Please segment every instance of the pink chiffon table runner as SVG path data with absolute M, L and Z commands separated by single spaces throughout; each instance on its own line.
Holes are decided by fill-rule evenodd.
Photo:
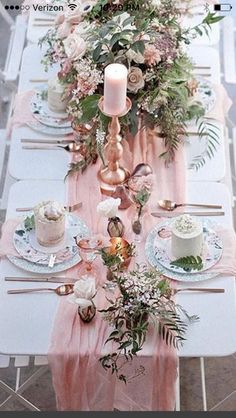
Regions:
M 166 346 L 153 329 L 150 333 L 141 354 L 134 359 L 131 367 L 133 372 L 141 365 L 145 365 L 145 374 L 136 378 L 126 385 L 104 370 L 99 361 L 102 353 L 106 353 L 107 348 L 104 344 L 109 331 L 108 326 L 98 311 L 91 324 L 84 324 L 80 319 L 76 307 L 63 298 L 60 302 L 54 325 L 49 353 L 49 359 L 57 401 L 57 410 L 102 410 L 106 411 L 116 409 L 129 411 L 142 410 L 173 410 L 175 405 L 175 387 L 177 368 L 177 355 L 175 350 Z M 130 138 L 124 144 L 124 165 L 131 170 L 137 163 L 146 162 L 150 164 L 154 170 L 156 182 L 149 206 L 156 206 L 158 198 L 171 198 L 178 201 L 184 199 L 185 195 L 186 181 L 185 177 L 186 169 L 183 149 L 181 145 L 176 155 L 175 162 L 167 169 L 163 160 L 158 157 L 163 150 L 162 140 L 150 131 L 143 130 L 134 138 Z M 106 230 L 107 224 L 106 219 L 98 218 L 96 211 L 97 204 L 103 199 L 97 178 L 99 162 L 83 174 L 69 178 L 68 186 L 70 202 L 83 200 L 83 207 L 78 213 L 88 225 L 93 234 L 101 234 L 108 237 Z M 99 290 L 95 300 L 98 310 L 106 306 L 105 292 L 101 286 L 106 279 L 106 271 L 98 259 L 95 264 L 96 269 L 97 283 Z M 137 262 L 145 261 L 144 246 L 147 233 L 158 222 L 147 212 L 143 219 L 144 232 L 142 242 L 139 244 Z M 125 238 L 131 243 L 134 237 L 131 226 L 131 221 L 134 215 L 134 210 L 131 206 L 128 210 L 120 211 L 119 215 L 125 225 Z M 76 266 L 76 273 L 79 279 L 80 271 L 80 266 Z

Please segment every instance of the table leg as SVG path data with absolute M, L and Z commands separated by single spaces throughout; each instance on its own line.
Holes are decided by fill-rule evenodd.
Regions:
M 176 402 L 175 411 L 180 411 L 180 367 L 179 358 L 178 360 L 177 372 L 176 387 Z
M 200 357 L 200 366 L 201 378 L 202 390 L 203 406 L 203 410 L 206 411 L 207 411 L 207 403 L 206 388 L 205 375 L 204 358 L 202 357 Z

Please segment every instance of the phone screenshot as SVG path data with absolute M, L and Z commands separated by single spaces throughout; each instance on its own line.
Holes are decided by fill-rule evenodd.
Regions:
M 136 412 L 235 411 L 236 347 L 236 234 L 236 0 L 0 0 L 0 411 L 72 411 L 102 413 Z

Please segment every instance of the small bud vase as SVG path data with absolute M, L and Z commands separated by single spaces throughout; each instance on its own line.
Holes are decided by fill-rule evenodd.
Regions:
M 107 231 L 110 237 L 121 237 L 125 234 L 124 233 L 125 228 L 123 223 L 119 217 L 111 217 L 113 218 L 109 218 L 108 226 L 107 227 Z
M 78 313 L 80 317 L 83 322 L 87 323 L 91 322 L 94 317 L 96 313 L 96 308 L 93 302 L 91 300 L 92 304 L 92 305 L 86 308 L 84 308 L 78 307 Z

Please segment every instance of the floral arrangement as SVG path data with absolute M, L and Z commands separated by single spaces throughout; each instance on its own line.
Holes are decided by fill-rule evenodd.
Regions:
M 54 27 L 39 43 L 47 43 L 48 47 L 43 61 L 46 67 L 58 61 L 61 67 L 58 76 L 65 89 L 65 97 L 69 100 L 68 111 L 75 125 L 90 124 L 93 128 L 90 132 L 96 145 L 96 131 L 106 131 L 108 120 L 98 109 L 98 102 L 103 93 L 103 75 L 105 67 L 110 63 L 117 62 L 124 64 L 128 69 L 128 96 L 132 101 L 132 109 L 121 121 L 123 131 L 129 129 L 134 136 L 140 127 L 157 128 L 165 144 L 165 152 L 160 156 L 165 158 L 167 164 L 173 160 L 177 148 L 183 137 L 187 136 L 186 125 L 189 120 L 203 118 L 205 110 L 191 95 L 188 84 L 193 78 L 193 65 L 186 52 L 186 46 L 196 37 L 208 32 L 211 25 L 223 18 L 209 12 L 200 25 L 187 29 L 181 23 L 180 0 L 119 0 L 75 0 L 77 7 L 72 11 L 68 8 L 64 13 L 57 16 Z M 206 120 L 202 119 L 200 127 L 200 135 L 209 135 L 208 147 L 200 163 L 215 149 L 217 137 Z M 82 168 L 80 163 L 71 167 L 72 171 Z M 95 160 L 87 158 L 84 168 Z M 199 159 L 194 164 L 199 167 Z
M 127 376 L 125 367 L 126 363 L 132 361 L 133 357 L 142 350 L 149 327 L 153 325 L 161 338 L 163 338 L 167 345 L 171 345 L 176 348 L 185 340 L 184 336 L 186 329 L 186 325 L 181 319 L 177 311 L 178 307 L 172 299 L 172 292 L 168 280 L 164 278 L 155 270 L 150 270 L 145 266 L 137 266 L 135 270 L 116 275 L 116 280 L 121 294 L 113 300 L 109 299 L 110 305 L 105 309 L 101 311 L 104 318 L 113 329 L 105 343 L 114 342 L 112 352 L 103 356 L 100 360 L 102 366 L 113 374 L 120 380 L 126 383 L 146 371 L 142 365 L 135 376 Z

